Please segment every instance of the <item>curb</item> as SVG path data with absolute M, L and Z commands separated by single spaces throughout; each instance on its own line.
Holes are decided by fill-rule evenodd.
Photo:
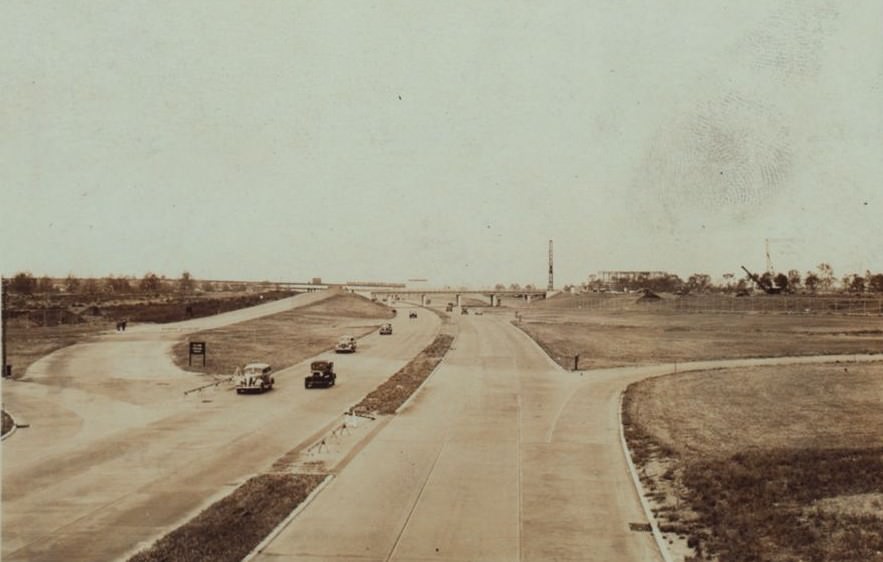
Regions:
M 249 562 L 255 558 L 264 549 L 290 524 L 293 519 L 303 511 L 328 484 L 334 476 L 329 473 L 322 482 L 280 523 L 248 554 L 242 560 L 242 562 Z
M 653 538 L 662 557 L 665 562 L 674 562 L 670 552 L 659 528 L 655 517 L 653 514 L 649 504 L 645 497 L 643 487 L 634 464 L 625 438 L 624 427 L 622 423 L 622 412 L 624 397 L 624 392 L 621 392 L 619 400 L 619 430 L 621 446 L 628 466 L 630 475 L 644 512 L 647 519 L 651 527 Z
M 30 426 L 29 424 L 19 418 L 18 422 L 14 415 L 7 410 L 4 409 L 5 413 L 9 416 L 12 421 L 12 428 L 0 437 L 0 441 L 6 440 L 9 437 L 16 432 L 19 427 L 26 428 Z
M 453 338 L 449 347 L 439 362 L 415 390 L 411 394 L 393 413 L 393 415 L 397 415 L 408 407 L 415 398 L 434 375 L 441 367 L 444 363 L 446 357 L 453 347 L 459 335 L 459 329 L 456 334 L 451 334 Z M 444 319 L 442 319 L 443 322 L 436 336 L 442 335 L 442 328 L 444 324 Z
M 528 340 L 532 343 L 535 348 L 538 349 L 547 360 L 554 370 L 567 373 L 574 372 L 566 369 L 560 365 L 550 356 L 546 350 L 542 348 L 536 340 L 520 327 L 520 325 L 509 320 L 508 324 L 513 327 Z

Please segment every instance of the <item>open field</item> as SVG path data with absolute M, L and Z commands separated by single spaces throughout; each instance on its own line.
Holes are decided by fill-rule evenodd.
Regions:
M 326 350 L 333 348 L 340 336 L 348 334 L 358 337 L 371 332 L 379 326 L 380 321 L 392 318 L 392 310 L 354 294 L 340 294 L 310 305 L 259 319 L 231 325 L 222 328 L 193 333 L 189 337 L 189 341 L 205 341 L 207 352 L 205 369 L 201 357 L 195 357 L 193 367 L 188 366 L 188 341 L 178 342 L 173 349 L 174 362 L 180 367 L 189 370 L 219 374 L 232 374 L 236 368 L 253 361 L 267 362 L 277 370 L 287 367 Z
M 823 315 L 746 314 L 705 313 L 701 314 L 683 314 L 669 311 L 649 312 L 613 312 L 589 309 L 533 307 L 523 310 L 519 326 L 536 340 L 556 362 L 566 369 L 573 369 L 573 357 L 579 353 L 581 369 L 707 359 L 855 353 L 883 353 L 883 323 L 878 317 Z
M 664 532 L 680 535 L 703 556 L 713 555 L 722 561 L 773 560 L 826 560 L 883 561 L 883 368 L 880 364 L 832 364 L 828 365 L 799 365 L 689 373 L 659 377 L 634 384 L 627 391 L 623 417 L 633 458 L 641 468 Z

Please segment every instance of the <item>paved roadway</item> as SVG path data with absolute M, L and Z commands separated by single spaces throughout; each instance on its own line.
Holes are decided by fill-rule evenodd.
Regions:
M 411 405 L 392 420 L 256 558 L 259 562 L 374 561 L 520 561 L 657 561 L 662 559 L 649 533 L 630 531 L 629 523 L 647 523 L 630 478 L 620 441 L 619 406 L 621 392 L 632 382 L 672 371 L 672 365 L 629 367 L 574 373 L 561 370 L 526 336 L 497 315 L 456 317 L 461 329 L 451 352 Z M 838 356 L 707 361 L 678 364 L 682 371 L 792 363 L 881 360 L 880 356 Z
M 460 332 L 453 349 L 413 403 L 380 432 L 322 492 L 256 559 L 262 562 L 341 560 L 500 560 L 654 561 L 659 558 L 650 534 L 630 531 L 628 522 L 645 522 L 619 443 L 618 398 L 624 379 L 610 378 L 594 382 L 587 376 L 559 370 L 535 344 L 501 317 L 486 315 L 458 317 Z
M 4 405 L 32 425 L 2 442 L 2 559 L 6 561 L 99 561 L 119 558 L 181 523 L 252 474 L 270 467 L 274 461 L 339 421 L 344 410 L 354 404 L 426 346 L 438 332 L 439 320 L 434 314 L 422 314 L 414 321 L 401 314 L 393 322 L 395 332 L 392 337 L 373 334 L 361 340 L 358 354 L 333 356 L 339 376 L 336 388 L 305 391 L 302 380 L 308 368 L 306 362 L 276 374 L 277 388 L 268 394 L 240 396 L 231 391 L 205 391 L 184 396 L 182 390 L 204 384 L 205 378 L 178 370 L 169 360 L 168 349 L 185 332 L 224 325 L 314 302 L 324 295 L 306 294 L 286 301 L 175 325 L 135 327 L 123 334 L 110 333 L 96 342 L 67 347 L 34 364 L 23 379 L 3 383 Z

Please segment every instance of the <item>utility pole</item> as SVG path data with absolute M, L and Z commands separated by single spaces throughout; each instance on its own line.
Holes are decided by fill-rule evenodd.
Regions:
M 0 276 L 0 301 L 0 328 L 0 332 L 2 339 L 0 342 L 0 347 L 2 347 L 2 365 L 0 365 L 2 369 L 0 376 L 5 377 L 9 374 L 7 364 L 7 294 L 8 288 L 7 283 L 7 279 Z
M 554 288 L 553 273 L 553 241 L 549 239 L 548 260 L 548 279 L 547 290 L 551 292 Z

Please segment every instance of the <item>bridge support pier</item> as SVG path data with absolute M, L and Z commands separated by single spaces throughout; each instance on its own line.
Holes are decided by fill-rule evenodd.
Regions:
M 462 305 L 462 297 L 460 294 L 456 294 L 456 305 L 457 307 L 461 307 Z

